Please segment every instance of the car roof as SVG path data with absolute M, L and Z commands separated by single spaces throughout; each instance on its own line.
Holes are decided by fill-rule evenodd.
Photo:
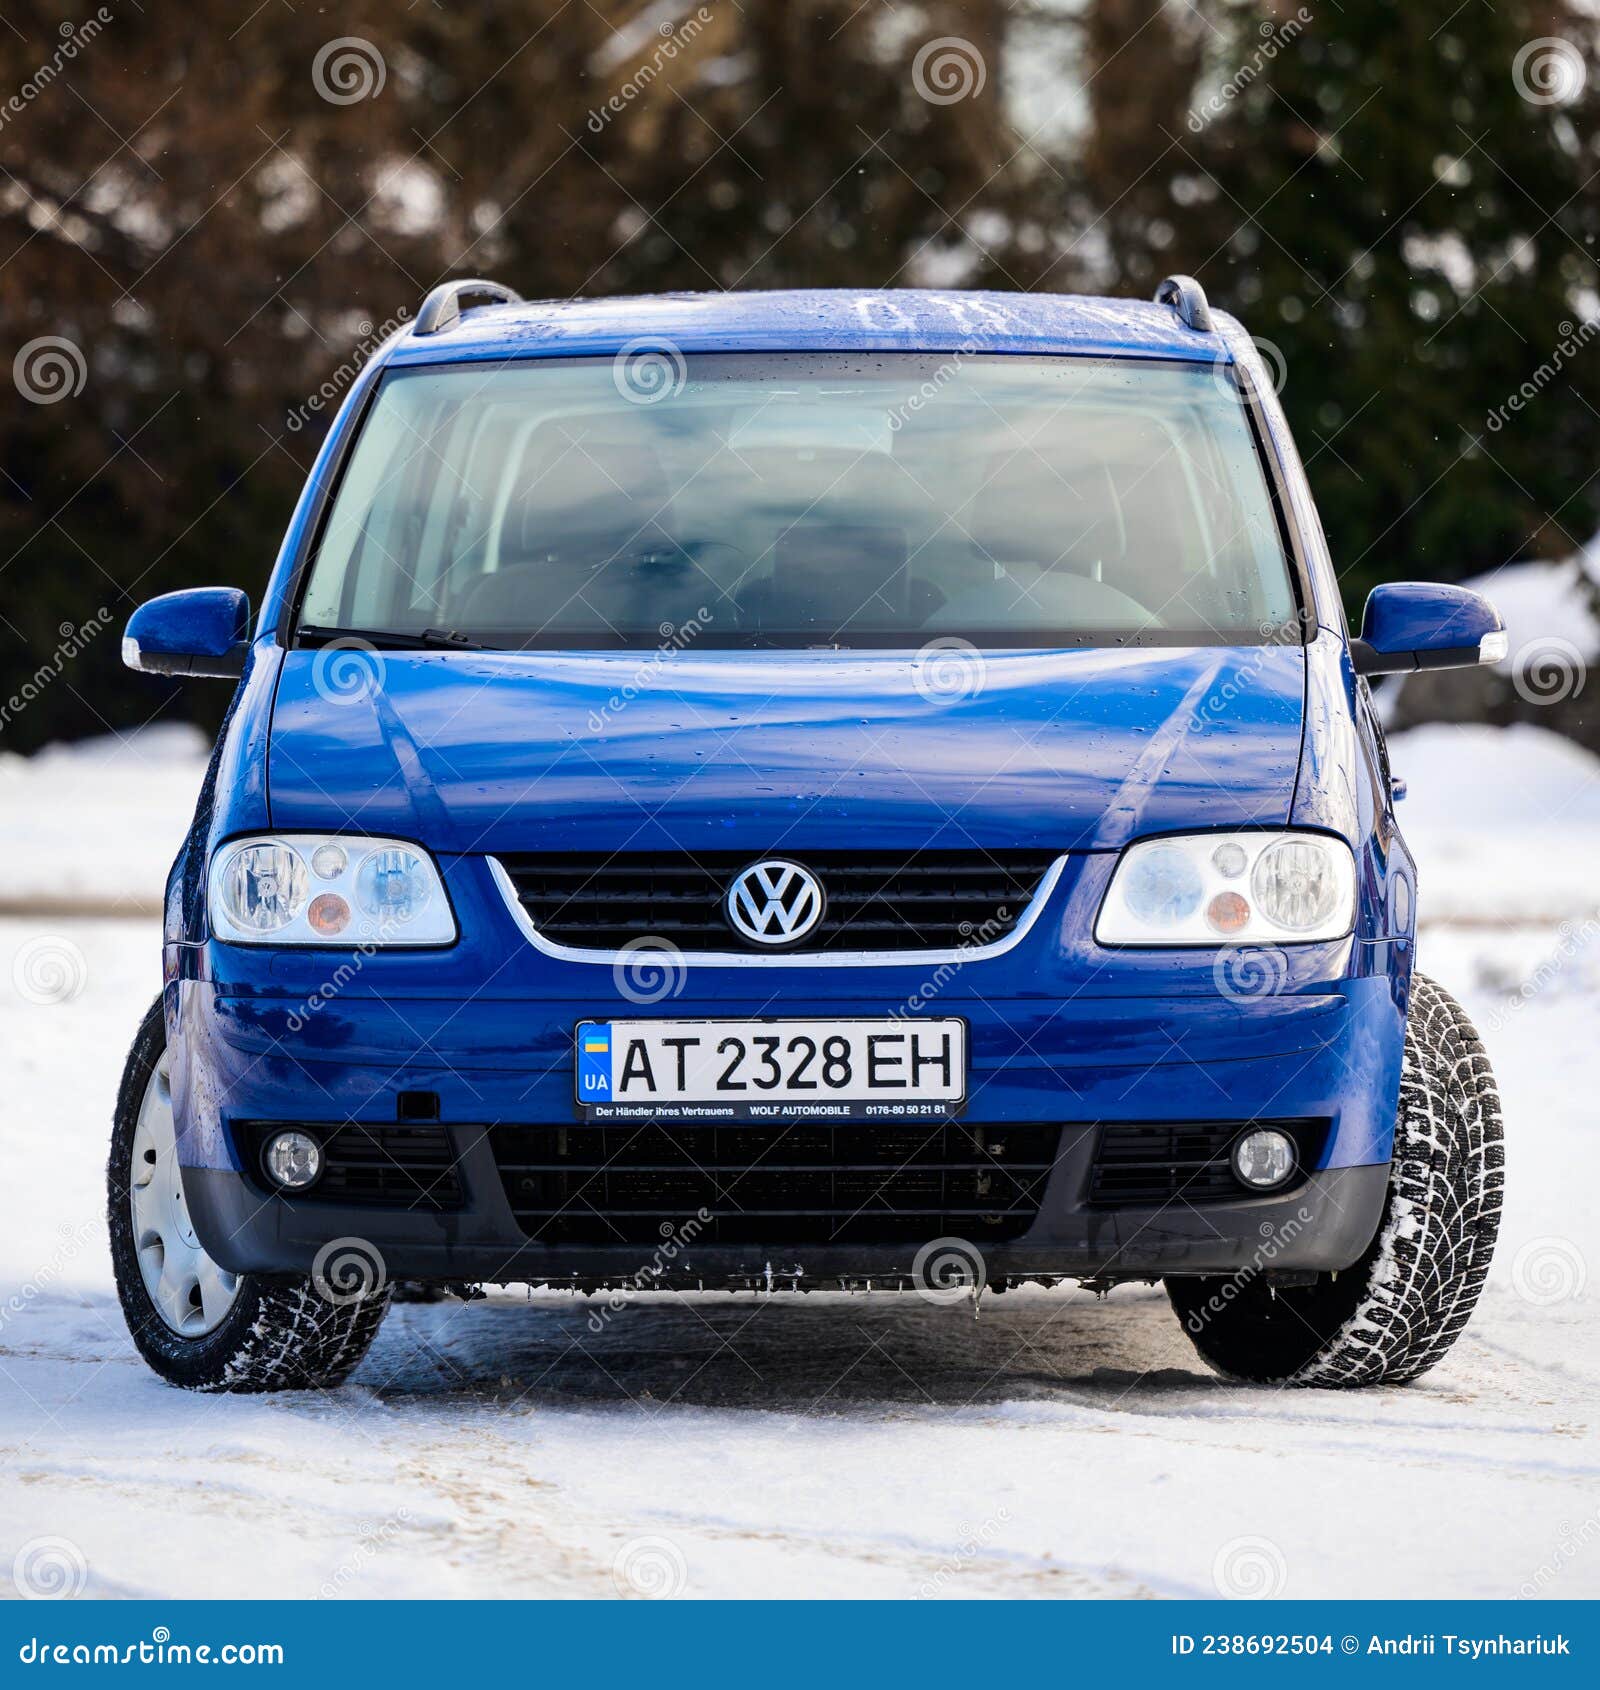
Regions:
M 451 327 L 423 336 L 410 329 L 389 344 L 386 362 L 407 365 L 527 357 L 611 355 L 638 342 L 664 342 L 681 353 L 759 351 L 900 351 L 1073 354 L 1231 362 L 1223 335 L 1187 328 L 1173 307 L 1151 302 L 1063 294 L 841 289 L 685 293 L 519 302 L 464 309 Z

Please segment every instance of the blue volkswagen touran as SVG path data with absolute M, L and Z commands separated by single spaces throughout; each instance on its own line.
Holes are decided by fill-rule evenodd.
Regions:
M 915 291 L 757 293 L 532 303 L 482 280 L 442 285 L 365 366 L 330 427 L 257 615 L 231 587 L 168 594 L 131 617 L 124 657 L 142 671 L 234 678 L 235 694 L 165 898 L 164 990 L 136 1035 L 117 1106 L 108 1183 L 115 1275 L 135 1343 L 162 1376 L 190 1388 L 251 1390 L 336 1384 L 364 1354 L 396 1285 L 914 1290 L 936 1300 L 1035 1282 L 1160 1281 L 1204 1358 L 1235 1378 L 1328 1386 L 1410 1379 L 1440 1358 L 1467 1320 L 1488 1269 L 1501 1202 L 1501 1129 L 1493 1076 L 1461 1008 L 1413 967 L 1417 893 L 1368 676 L 1498 659 L 1506 637 L 1490 604 L 1454 586 L 1381 586 L 1352 636 L 1308 485 L 1258 348 L 1188 277 L 1170 277 L 1153 302 Z

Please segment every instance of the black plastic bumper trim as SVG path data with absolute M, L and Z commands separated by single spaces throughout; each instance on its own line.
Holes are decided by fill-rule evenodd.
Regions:
M 1193 1206 L 1180 1201 L 1149 1209 L 1094 1210 L 1085 1200 L 1096 1128 L 1068 1128 L 1037 1217 L 1019 1238 L 981 1246 L 989 1277 L 1141 1278 L 1226 1273 L 1256 1266 L 1324 1271 L 1349 1267 L 1360 1257 L 1379 1227 L 1387 1186 L 1388 1164 L 1317 1171 L 1288 1194 Z M 235 1171 L 184 1169 L 186 1200 L 203 1246 L 233 1272 L 302 1273 L 309 1271 L 319 1248 L 337 1237 L 360 1236 L 378 1247 L 390 1279 L 591 1284 L 634 1282 L 653 1256 L 642 1245 L 553 1245 L 528 1242 L 506 1198 L 484 1127 L 456 1128 L 465 1204 L 451 1213 L 379 1209 L 265 1196 Z M 701 1245 L 686 1214 L 676 1230 L 675 1254 L 652 1283 L 692 1287 L 765 1283 L 826 1285 L 859 1276 L 885 1282 L 910 1273 L 917 1249 L 912 1243 L 821 1245 Z

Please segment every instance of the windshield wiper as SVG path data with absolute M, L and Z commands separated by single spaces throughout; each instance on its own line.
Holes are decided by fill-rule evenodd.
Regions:
M 409 650 L 443 649 L 448 650 L 474 650 L 503 649 L 485 645 L 453 629 L 429 628 L 417 633 L 354 627 L 329 627 L 302 625 L 300 633 L 324 643 L 342 639 L 360 641 L 376 649 Z

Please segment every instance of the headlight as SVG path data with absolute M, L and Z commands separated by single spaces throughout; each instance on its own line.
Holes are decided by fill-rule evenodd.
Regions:
M 209 884 L 210 922 L 215 937 L 238 943 L 355 948 L 374 945 L 433 946 L 453 943 L 458 933 L 436 866 L 425 851 L 404 841 L 374 838 L 291 835 L 238 840 L 221 847 L 212 860 Z
M 1352 930 L 1355 904 L 1355 868 L 1351 850 L 1339 839 L 1312 833 L 1245 832 L 1233 834 L 1204 834 L 1144 841 L 1130 846 L 1119 861 L 1096 922 L 1095 940 L 1106 945 L 1179 946 L 1303 942 L 1340 938 Z

